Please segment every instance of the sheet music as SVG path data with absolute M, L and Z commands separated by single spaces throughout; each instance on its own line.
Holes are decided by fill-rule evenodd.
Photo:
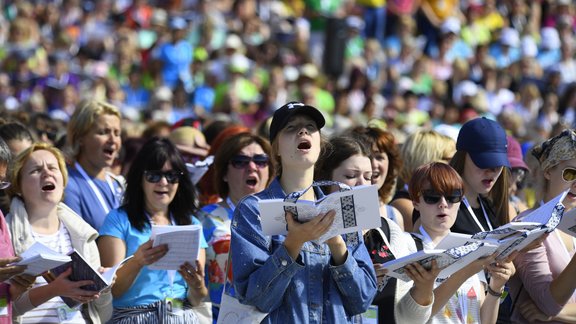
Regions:
M 284 235 L 287 233 L 285 217 L 285 213 L 288 211 L 295 215 L 300 222 L 305 222 L 315 217 L 319 214 L 334 210 L 336 213 L 333 224 L 327 232 L 317 240 L 320 244 L 333 236 L 356 232 L 366 229 L 376 228 L 380 226 L 379 200 L 376 185 L 354 187 L 348 191 L 336 192 L 328 195 L 322 200 L 315 202 L 299 200 L 295 203 L 290 202 L 286 202 L 282 199 L 260 200 L 259 205 L 263 232 L 267 235 Z
M 102 272 L 102 277 L 108 285 L 110 285 L 119 267 L 125 263 L 134 256 L 132 254 L 117 264 L 107 270 L 103 273 Z
M 151 239 L 154 241 L 153 246 L 155 247 L 162 244 L 168 244 L 168 251 L 166 255 L 153 264 L 147 266 L 153 270 L 178 270 L 182 264 L 187 261 L 193 265 L 198 258 L 200 247 L 200 238 L 202 227 L 199 225 L 190 225 L 170 226 L 172 225 L 159 226 L 153 225 Z

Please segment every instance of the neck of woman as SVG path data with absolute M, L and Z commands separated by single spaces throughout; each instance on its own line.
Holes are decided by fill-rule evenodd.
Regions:
M 84 155 L 80 155 L 77 160 L 78 164 L 82 167 L 88 176 L 103 180 L 105 179 L 106 172 L 105 168 L 98 167 L 94 165 L 91 161 L 87 159 Z
M 465 184 L 465 189 L 464 187 L 465 193 L 465 197 L 469 204 L 472 208 L 478 208 L 480 207 L 480 203 L 478 201 L 478 196 L 479 196 L 477 192 L 473 191 L 470 187 Z
M 150 208 L 146 208 L 146 211 L 150 219 L 150 222 L 155 225 L 171 225 L 171 220 L 169 215 L 168 210 L 156 210 L 154 211 Z
M 309 187 L 313 183 L 314 175 L 314 171 L 313 167 L 308 169 L 302 170 L 284 170 L 280 179 L 280 183 L 285 193 L 290 193 L 303 190 Z M 305 194 L 300 197 L 300 199 L 314 201 L 315 199 L 315 195 L 313 190 L 308 190 Z
M 49 207 L 25 207 L 28 215 L 28 220 L 34 232 L 42 234 L 51 234 L 55 233 L 59 230 L 60 222 L 57 212 L 57 205 Z
M 428 227 L 426 225 L 422 225 L 422 227 L 426 232 L 426 233 L 432 241 L 433 245 L 436 246 L 450 233 L 450 230 L 440 230 Z M 425 233 L 420 233 L 423 234 Z

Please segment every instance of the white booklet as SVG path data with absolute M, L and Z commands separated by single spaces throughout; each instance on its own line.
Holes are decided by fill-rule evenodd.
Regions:
M 21 260 L 13 265 L 24 265 L 28 267 L 23 273 L 34 276 L 37 276 L 51 269 L 71 261 L 71 257 L 67 255 L 63 255 L 53 250 L 39 242 L 34 242 L 27 250 L 20 254 Z
M 393 260 L 387 262 L 383 264 L 384 268 L 388 269 L 387 275 L 405 281 L 411 280 L 406 273 L 405 266 L 415 263 L 418 263 L 426 269 L 431 269 L 433 260 L 436 260 L 437 265 L 441 270 L 438 279 L 444 279 L 461 269 L 473 261 L 491 254 L 496 250 L 496 246 L 491 244 L 467 239 L 465 244 L 445 249 L 438 249 L 422 250 L 406 256 Z M 444 246 L 454 243 L 455 241 L 448 244 L 445 242 Z
M 576 237 L 576 208 L 574 208 L 564 214 L 560 223 L 557 228 L 562 231 L 572 236 Z
M 168 252 L 160 259 L 156 262 L 148 266 L 151 270 L 178 270 L 182 264 L 187 261 L 193 265 L 198 258 L 200 247 L 200 241 L 202 228 L 201 225 L 181 225 L 177 226 L 165 225 L 153 225 L 151 237 L 154 247 L 163 244 L 167 244 L 168 248 Z
M 350 233 L 368 229 L 377 228 L 381 225 L 379 209 L 379 201 L 377 187 L 373 185 L 355 187 L 350 190 L 333 193 L 316 202 L 300 200 L 294 203 L 285 201 L 281 199 L 260 200 L 259 205 L 260 215 L 263 233 L 267 235 L 283 235 L 287 234 L 287 225 L 285 219 L 285 212 L 291 212 L 298 222 L 307 222 L 321 213 L 325 213 L 331 210 L 335 210 L 336 214 L 331 228 L 322 236 L 317 240 L 320 244 L 337 235 Z
M 445 279 L 472 262 L 480 258 L 488 256 L 494 253 L 497 249 L 498 245 L 491 242 L 479 242 L 481 243 L 476 250 L 464 255 L 460 258 L 440 271 L 438 278 L 441 279 Z M 436 249 L 448 250 L 452 248 L 474 244 L 478 241 L 471 238 L 471 235 L 456 233 L 451 233 L 443 239 L 436 247 Z

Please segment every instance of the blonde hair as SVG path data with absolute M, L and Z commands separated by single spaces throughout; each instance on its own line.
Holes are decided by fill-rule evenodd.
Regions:
M 438 132 L 433 130 L 419 130 L 408 136 L 401 148 L 400 153 L 403 165 L 400 171 L 399 176 L 403 183 L 407 184 L 410 180 L 415 170 L 422 165 L 432 162 L 448 161 L 453 156 L 456 151 L 456 144 L 453 139 Z
M 67 134 L 67 141 L 71 156 L 75 159 L 77 158 L 80 152 L 80 139 L 85 135 L 93 128 L 97 118 L 102 115 L 113 115 L 121 119 L 121 114 L 118 108 L 111 104 L 102 101 L 90 99 L 92 100 L 83 100 L 77 105 L 75 110 L 68 123 Z
M 11 184 L 7 191 L 10 197 L 11 198 L 22 193 L 20 182 L 21 180 L 21 172 L 25 164 L 33 152 L 43 150 L 50 152 L 56 157 L 61 174 L 63 178 L 63 187 L 66 187 L 68 180 L 68 175 L 64 155 L 59 149 L 50 144 L 43 142 L 37 142 L 20 153 L 13 161 L 8 173 Z

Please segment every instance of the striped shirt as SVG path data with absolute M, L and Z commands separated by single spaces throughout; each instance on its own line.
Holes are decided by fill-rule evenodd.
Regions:
M 70 318 L 61 322 L 59 319 L 58 312 L 61 307 L 67 307 L 60 297 L 56 296 L 26 313 L 22 316 L 22 324 L 49 323 L 85 323 L 80 311 L 69 313 Z M 43 234 L 37 233 L 32 230 L 32 234 L 35 240 L 45 245 L 56 252 L 62 254 L 67 254 L 73 250 L 69 233 L 61 221 L 59 231 L 53 234 Z M 46 280 L 41 276 L 38 276 L 32 287 L 33 288 L 39 287 L 47 284 Z

